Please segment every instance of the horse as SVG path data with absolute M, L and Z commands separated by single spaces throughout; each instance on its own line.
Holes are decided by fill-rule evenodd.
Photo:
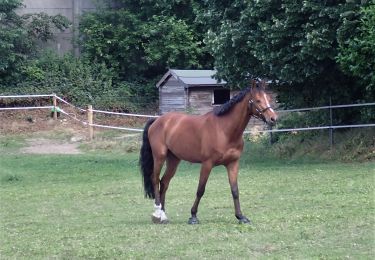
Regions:
M 262 120 L 269 125 L 274 125 L 277 119 L 277 115 L 270 105 L 268 97 L 265 91 L 265 85 L 252 81 L 251 85 L 222 105 L 203 115 L 192 115 L 176 112 L 169 112 L 157 118 L 149 119 L 144 128 L 139 162 L 142 176 L 145 196 L 155 200 L 154 211 L 151 216 L 154 223 L 163 224 L 169 222 L 165 212 L 165 204 L 166 194 L 170 181 L 173 177 L 181 160 L 201 164 L 199 182 L 194 203 L 191 209 L 191 216 L 188 221 L 189 224 L 200 224 L 197 216 L 199 203 L 205 191 L 205 187 L 212 168 L 219 165 L 226 166 L 235 212 L 235 216 L 240 223 L 250 223 L 249 219 L 242 214 L 239 198 L 239 191 L 237 181 L 239 166 L 239 161 L 244 146 L 243 133 L 249 121 L 252 116 Z M 164 174 L 160 180 L 160 172 L 166 161 L 166 168 Z

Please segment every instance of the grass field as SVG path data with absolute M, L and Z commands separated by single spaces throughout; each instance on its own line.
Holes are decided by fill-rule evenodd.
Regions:
M 29 155 L 10 152 L 0 156 L 0 259 L 175 259 L 318 259 L 373 259 L 375 255 L 374 180 L 375 162 L 346 164 L 335 162 L 320 162 L 289 163 L 278 160 L 250 160 L 246 151 L 242 162 L 239 180 L 240 194 L 243 212 L 253 221 L 253 225 L 238 225 L 235 217 L 225 168 L 216 168 L 211 175 L 199 209 L 200 225 L 191 226 L 187 224 L 198 181 L 198 165 L 183 163 L 172 182 L 167 197 L 167 213 L 171 223 L 167 225 L 155 225 L 151 223 L 153 201 L 144 199 L 140 175 L 137 166 L 137 153 L 115 154 L 106 152 L 88 153 L 80 155 Z

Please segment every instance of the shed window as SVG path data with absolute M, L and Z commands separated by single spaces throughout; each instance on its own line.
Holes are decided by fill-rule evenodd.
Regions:
M 214 90 L 213 91 L 213 105 L 216 105 L 223 104 L 229 100 L 230 98 L 230 90 L 228 89 L 216 89 Z

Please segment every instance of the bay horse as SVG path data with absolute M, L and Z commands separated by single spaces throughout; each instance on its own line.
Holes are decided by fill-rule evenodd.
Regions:
M 203 115 L 191 115 L 175 112 L 165 114 L 156 119 L 150 119 L 144 127 L 143 138 L 139 162 L 143 179 L 143 184 L 146 197 L 155 199 L 154 211 L 151 218 L 154 223 L 168 223 L 168 219 L 165 213 L 165 202 L 166 194 L 170 181 L 175 174 L 180 161 L 183 160 L 194 163 L 201 163 L 200 176 L 195 201 L 191 209 L 191 215 L 188 224 L 198 224 L 197 212 L 199 203 L 205 191 L 205 187 L 212 168 L 219 165 L 226 167 L 235 209 L 235 217 L 242 223 L 250 223 L 249 219 L 241 213 L 237 180 L 239 168 L 239 160 L 244 147 L 243 133 L 252 115 L 270 125 L 274 125 L 278 117 L 271 107 L 264 86 L 253 81 L 251 86 L 242 91 L 224 104 Z M 160 180 L 160 172 L 166 160 L 166 171 Z

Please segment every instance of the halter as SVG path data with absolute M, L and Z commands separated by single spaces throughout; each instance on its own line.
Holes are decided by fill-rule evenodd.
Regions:
M 254 104 L 255 109 L 258 113 L 258 115 L 253 114 L 252 116 L 256 118 L 265 122 L 266 122 L 266 120 L 263 114 L 263 113 L 267 111 L 267 110 L 273 108 L 270 106 L 265 107 L 267 108 L 261 109 L 257 105 L 253 100 L 254 99 L 250 99 L 249 103 L 252 107 Z

